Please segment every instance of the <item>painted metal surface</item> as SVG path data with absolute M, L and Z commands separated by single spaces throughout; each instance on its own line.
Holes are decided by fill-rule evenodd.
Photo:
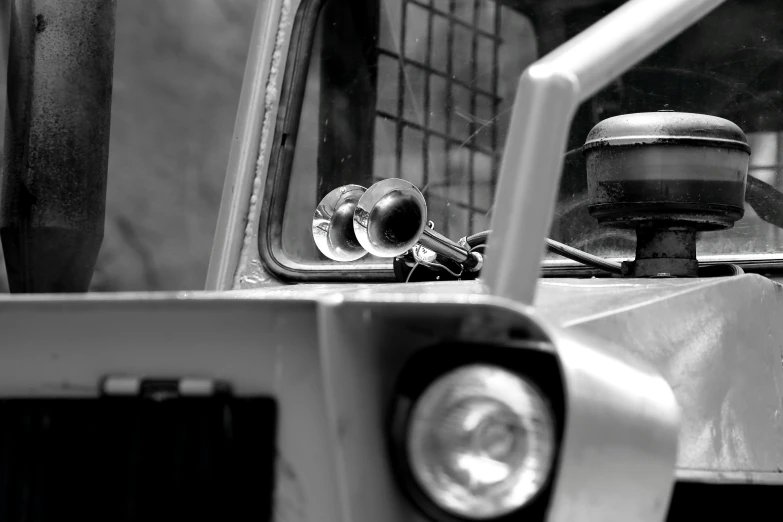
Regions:
M 349 338 L 355 334 L 356 342 L 389 346 L 405 338 L 380 367 L 393 368 L 395 359 L 435 338 L 423 334 L 416 321 L 372 323 L 379 315 L 354 308 L 349 315 L 336 312 L 342 302 L 391 303 L 427 323 L 451 302 L 479 324 L 488 323 L 479 303 L 490 298 L 479 281 L 381 285 L 306 285 L 216 293 L 144 294 L 93 296 L 20 296 L 0 299 L 0 328 L 4 332 L 1 358 L 14 364 L 0 364 L 0 395 L 95 395 L 99 374 L 179 375 L 230 378 L 240 392 L 273 392 L 285 397 L 283 429 L 286 435 L 281 452 L 291 473 L 322 478 L 336 470 L 309 470 L 317 453 L 299 459 L 302 445 L 337 454 L 344 452 L 309 436 L 327 422 L 324 389 L 340 381 L 348 387 L 384 387 L 384 380 L 372 371 L 339 372 L 373 362 L 351 356 Z M 607 339 L 655 365 L 673 389 L 683 412 L 677 464 L 680 478 L 705 482 L 780 483 L 783 455 L 781 409 L 783 398 L 783 334 L 781 285 L 758 275 L 747 275 L 729 278 L 654 280 L 602 279 L 542 280 L 536 303 L 537 313 L 553 325 Z M 318 509 L 338 509 L 318 494 L 325 486 L 297 478 L 279 492 L 300 509 L 306 509 L 290 498 L 308 497 Z M 335 322 L 315 327 L 318 315 L 334 315 Z M 343 415 L 342 428 L 360 421 Z M 352 409 L 362 395 L 356 395 L 345 406 Z M 454 333 L 456 324 L 445 322 L 444 329 Z M 332 339 L 318 348 L 317 337 Z M 389 321 L 389 307 L 380 316 Z M 426 317 L 417 310 L 429 306 Z M 319 312 L 314 302 L 325 303 Z
M 783 365 L 783 296 L 781 284 L 757 275 L 744 275 L 727 278 L 642 280 L 638 279 L 541 279 L 535 305 L 538 313 L 551 323 L 564 328 L 584 331 L 622 346 L 656 366 L 672 386 L 682 409 L 683 424 L 678 459 L 678 474 L 685 478 L 716 482 L 743 480 L 779 484 L 783 460 Z M 355 296 L 390 301 L 408 293 L 421 301 L 437 301 L 448 295 L 476 298 L 489 291 L 479 282 L 427 283 L 378 285 L 305 285 L 241 292 L 230 292 L 226 295 L 247 296 L 251 295 L 290 296 L 309 294 Z
M 568 428 L 555 499 L 558 506 L 549 520 L 568 519 L 572 513 L 616 513 L 620 520 L 662 520 L 667 505 L 676 453 L 677 407 L 663 378 L 646 364 L 622 354 L 615 358 L 605 343 L 554 330 L 539 321 L 530 309 L 487 295 L 464 293 L 465 285 L 417 285 L 419 292 L 400 292 L 404 285 L 386 292 L 362 288 L 296 288 L 284 296 L 271 291 L 212 293 L 0 297 L 0 330 L 4 332 L 0 361 L 0 396 L 98 396 L 102 376 L 126 377 L 211 379 L 228 382 L 238 394 L 272 394 L 280 404 L 275 521 L 417 520 L 418 515 L 400 495 L 385 460 L 383 418 L 397 371 L 412 352 L 443 340 L 504 341 L 526 339 L 538 342 L 536 350 L 544 349 L 554 336 L 563 347 L 562 364 L 569 406 Z M 584 479 L 595 476 L 598 463 L 614 462 L 604 481 Z M 635 389 L 621 389 L 628 380 L 639 386 Z M 645 480 L 630 480 L 642 474 Z
M 312 299 L 229 299 L 191 295 L 187 298 L 174 294 L 123 295 L 6 300 L 0 301 L 0 329 L 4 332 L 0 357 L 0 396 L 97 396 L 100 376 L 191 377 L 230 381 L 238 394 L 273 394 L 280 407 L 275 521 L 341 521 L 333 447 L 329 438 L 316 324 L 316 305 Z
M 103 238 L 112 92 L 116 0 L 14 0 L 11 10 L 5 150 L 0 215 L 0 230 L 11 292 L 80 292 L 88 290 Z
M 662 110 L 655 112 L 625 114 L 608 118 L 595 125 L 586 138 L 583 151 L 606 147 L 620 147 L 642 145 L 678 144 L 683 145 L 691 144 L 700 146 L 737 149 L 750 154 L 751 150 L 744 132 L 733 122 L 715 116 L 700 114 L 675 112 L 671 110 Z
M 663 520 L 667 513 L 673 487 L 680 423 L 680 411 L 670 387 L 654 368 L 639 364 L 635 356 L 602 337 L 593 337 L 583 332 L 550 330 L 561 362 L 568 392 L 568 420 L 556 489 L 548 517 L 550 521 L 597 520 L 611 521 L 644 520 Z
M 562 169 L 568 129 L 577 106 L 613 79 L 644 58 L 721 4 L 724 0 L 663 0 L 652 2 L 645 0 L 630 0 L 601 20 L 528 68 L 520 79 L 510 123 L 499 177 L 495 193 L 495 206 L 491 225 L 493 235 L 487 246 L 487 260 L 483 275 L 493 294 L 531 305 L 534 300 L 541 262 L 545 252 L 545 238 L 550 228 Z
M 280 62 L 284 57 L 283 46 L 287 40 L 286 33 L 289 28 L 290 11 L 283 16 L 284 0 L 270 0 L 259 3 L 242 88 L 227 172 L 206 283 L 206 290 L 227 290 L 233 288 L 243 255 L 248 256 L 247 248 L 255 248 L 255 241 L 250 241 L 249 237 L 257 227 L 258 191 L 263 184 L 256 176 L 257 163 L 268 142 L 268 135 L 272 129 L 278 101 L 279 74 Z M 261 283 L 270 279 L 259 263 L 255 268 L 255 274 L 249 274 Z
M 346 520 L 358 521 L 371 519 L 379 522 L 416 519 L 416 513 L 407 506 L 391 480 L 391 468 L 386 458 L 384 414 L 393 389 L 396 375 L 408 357 L 418 350 L 448 339 L 470 339 L 482 326 L 486 333 L 480 337 L 505 338 L 510 327 L 522 328 L 534 339 L 544 341 L 547 335 L 532 322 L 501 308 L 492 310 L 485 304 L 487 297 L 462 295 L 438 299 L 442 304 L 433 306 L 420 295 L 391 293 L 373 298 L 380 306 L 369 306 L 366 297 L 348 295 L 335 299 L 321 308 L 320 332 L 324 348 L 325 381 L 331 416 L 341 433 L 338 449 L 343 465 L 339 477 L 346 495 L 342 500 L 350 516 Z
M 281 99 L 286 93 L 281 92 L 294 20 L 299 15 L 300 0 L 271 0 L 260 3 L 244 80 L 233 141 L 206 285 L 206 290 L 222 290 L 263 287 L 278 284 L 263 264 L 258 249 L 258 230 L 262 211 L 261 204 L 273 142 Z
M 703 480 L 724 481 L 725 476 L 745 476 L 748 480 L 767 481 L 783 471 L 783 323 L 783 286 L 758 275 L 745 275 L 730 278 L 645 282 L 618 280 L 566 280 L 542 282 L 536 305 L 540 313 L 562 327 L 590 332 L 608 339 L 645 358 L 659 369 L 673 388 L 683 412 L 678 462 L 678 468 L 684 477 L 699 471 Z
M 586 158 L 589 213 L 600 225 L 617 229 L 634 229 L 636 237 L 636 259 L 622 263 L 622 274 L 629 277 L 655 277 L 662 274 L 677 277 L 698 277 L 697 232 L 730 228 L 744 215 L 745 188 L 749 162 L 750 149 L 743 131 L 730 121 L 712 116 L 668 111 L 617 116 L 600 122 L 590 132 L 582 149 Z
M 385 447 L 385 410 L 392 396 L 395 378 L 405 361 L 417 350 L 450 340 L 474 340 L 486 343 L 503 343 L 524 340 L 547 343 L 553 340 L 557 348 L 566 390 L 566 433 L 548 520 L 573 520 L 576 515 L 587 520 L 661 520 L 665 515 L 671 491 L 676 454 L 679 413 L 672 391 L 655 369 L 604 341 L 592 339 L 579 332 L 558 332 L 541 323 L 530 309 L 489 296 L 471 295 L 378 293 L 372 295 L 340 294 L 323 300 L 318 312 L 326 397 L 333 432 L 339 434 L 336 443 L 345 520 L 409 521 L 415 515 L 403 501 L 393 482 Z M 630 381 L 637 385 L 632 389 L 625 386 Z

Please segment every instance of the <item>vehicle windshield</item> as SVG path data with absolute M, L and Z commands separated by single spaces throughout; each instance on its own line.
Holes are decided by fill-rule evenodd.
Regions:
M 560 0 L 370 0 L 312 0 L 299 7 L 316 9 L 311 52 L 307 60 L 292 161 L 286 166 L 285 203 L 276 228 L 284 257 L 299 263 L 333 264 L 316 249 L 311 232 L 313 212 L 321 198 L 334 188 L 347 184 L 367 186 L 386 177 L 404 178 L 419 187 L 426 197 L 428 217 L 438 231 L 454 240 L 489 229 L 495 187 L 504 145 L 505 138 L 517 80 L 527 66 L 624 3 L 617 0 L 564 1 Z M 727 3 L 580 106 L 570 130 L 564 170 L 550 238 L 603 257 L 633 258 L 635 239 L 632 232 L 599 227 L 588 212 L 585 160 L 580 150 L 591 127 L 612 115 L 665 109 L 714 115 L 729 119 L 744 129 L 752 149 L 750 175 L 777 189 L 783 186 L 777 170 L 782 160 L 783 100 L 783 7 L 775 0 L 736 0 Z M 745 258 L 783 252 L 778 205 L 749 189 L 744 216 L 731 230 L 701 233 L 698 248 L 700 259 L 730 256 Z M 368 256 L 354 263 L 376 265 L 381 261 Z M 553 253 L 546 260 L 564 262 Z

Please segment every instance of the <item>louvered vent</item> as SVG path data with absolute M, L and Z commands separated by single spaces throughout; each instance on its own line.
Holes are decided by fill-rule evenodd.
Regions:
M 266 521 L 270 519 L 275 449 L 276 403 L 270 398 L 199 397 L 164 399 L 134 397 L 64 400 L 0 400 L 0 522 L 9 521 L 146 521 Z

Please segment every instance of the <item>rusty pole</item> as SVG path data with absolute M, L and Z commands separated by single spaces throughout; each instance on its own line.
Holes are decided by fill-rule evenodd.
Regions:
M 88 291 L 103 237 L 109 145 L 115 26 L 116 0 L 14 0 L 11 9 L 5 146 L 0 197 L 0 232 L 11 293 L 82 292 Z

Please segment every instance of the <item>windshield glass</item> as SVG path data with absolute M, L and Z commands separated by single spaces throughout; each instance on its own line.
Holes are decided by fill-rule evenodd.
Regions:
M 298 263 L 331 264 L 316 248 L 311 233 L 313 211 L 322 197 L 342 184 L 368 185 L 390 176 L 406 179 L 420 188 L 426 197 L 428 218 L 438 231 L 454 240 L 489 229 L 494 191 L 517 80 L 526 66 L 597 21 L 623 2 L 615 0 L 586 0 L 581 2 L 512 0 L 497 3 L 491 0 L 321 0 L 312 48 L 306 65 L 305 86 L 279 230 L 280 247 L 285 257 Z M 572 125 L 555 216 L 549 238 L 607 257 L 634 258 L 635 237 L 632 232 L 599 227 L 588 212 L 586 165 L 580 149 L 591 127 L 614 115 L 665 109 L 726 117 L 744 129 L 752 149 L 750 175 L 774 188 L 781 188 L 777 170 L 783 156 L 781 141 L 783 98 L 783 8 L 774 0 L 747 0 L 728 2 L 581 106 Z M 749 187 L 744 217 L 729 231 L 701 233 L 698 247 L 699 257 L 773 255 L 781 250 L 780 210 L 772 197 Z M 378 265 L 381 260 L 368 256 L 354 263 Z M 561 261 L 553 253 L 546 258 Z

